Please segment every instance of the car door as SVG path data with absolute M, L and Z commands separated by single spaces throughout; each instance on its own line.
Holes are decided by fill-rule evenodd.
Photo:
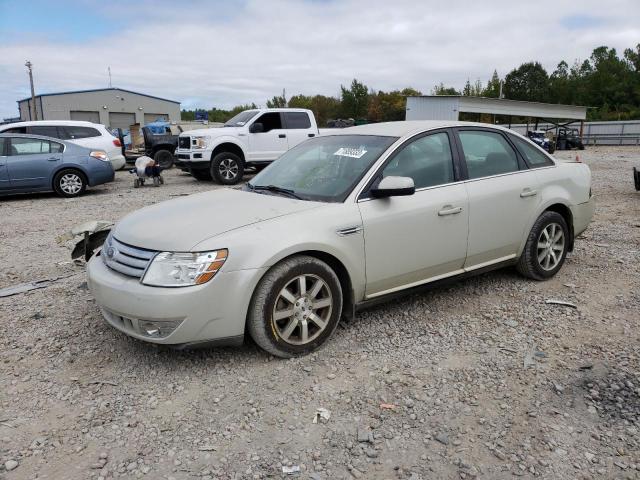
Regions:
M 0 138 L 0 190 L 7 190 L 11 188 L 7 165 L 7 159 L 8 159 L 6 147 L 8 143 L 7 139 L 3 138 Z
M 288 144 L 286 132 L 283 127 L 282 117 L 280 112 L 266 112 L 255 119 L 249 127 L 248 141 L 250 153 L 249 151 L 248 159 L 252 161 L 271 161 L 276 159 L 288 149 Z M 262 132 L 251 133 L 251 126 L 257 123 L 262 124 L 263 130 Z
M 288 148 L 290 149 L 308 139 L 316 136 L 316 133 L 312 130 L 311 121 L 307 112 L 285 112 L 284 117 L 288 144 Z
M 466 187 L 459 180 L 459 170 L 455 164 L 457 152 L 451 148 L 453 144 L 451 131 L 442 130 L 415 137 L 398 148 L 382 168 L 374 183 L 386 176 L 400 176 L 413 178 L 416 189 L 414 195 L 375 199 L 365 194 L 358 204 L 361 212 L 365 241 L 366 275 L 366 297 L 370 298 L 462 272 L 467 250 L 468 216 L 469 212 Z
M 496 129 L 468 128 L 457 128 L 456 132 L 460 155 L 467 179 L 464 183 L 467 189 L 469 201 L 469 239 L 465 269 L 473 269 L 515 258 L 525 236 L 525 230 L 531 223 L 531 218 L 537 210 L 540 200 L 538 193 L 539 183 L 535 173 L 529 170 L 504 133 Z
M 7 169 L 12 188 L 18 189 L 31 188 L 43 188 L 50 187 L 50 181 L 53 170 L 62 162 L 62 152 L 60 148 L 51 149 L 51 142 L 41 139 L 25 137 L 9 137 L 9 154 L 7 158 Z M 56 147 L 61 144 L 55 143 Z

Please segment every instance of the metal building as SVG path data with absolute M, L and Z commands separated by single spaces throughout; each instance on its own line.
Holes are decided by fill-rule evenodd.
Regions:
M 536 119 L 558 119 L 583 122 L 586 118 L 586 107 L 580 106 L 521 101 L 496 98 L 461 96 L 408 96 L 406 106 L 406 120 L 458 120 L 460 112 L 493 114 L 506 116 L 525 117 Z
M 103 124 L 109 127 L 128 129 L 130 125 L 137 123 L 144 125 L 159 119 L 175 122 L 180 122 L 180 102 L 161 98 L 118 88 L 105 88 L 89 90 L 43 94 L 35 96 L 35 104 L 38 120 L 80 120 Z M 33 120 L 32 98 L 17 101 L 21 120 L 26 121 Z

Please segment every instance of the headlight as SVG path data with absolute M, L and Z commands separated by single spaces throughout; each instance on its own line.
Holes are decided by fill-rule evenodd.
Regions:
M 195 149 L 205 149 L 207 146 L 207 137 L 192 137 L 192 147 Z
M 89 155 L 94 158 L 103 161 L 107 162 L 110 161 L 108 155 L 103 151 L 91 151 Z
M 227 248 L 215 251 L 195 253 L 183 253 L 161 252 L 154 257 L 143 278 L 142 283 L 149 286 L 168 287 L 180 287 L 204 284 L 213 278 L 225 262 L 228 253 Z

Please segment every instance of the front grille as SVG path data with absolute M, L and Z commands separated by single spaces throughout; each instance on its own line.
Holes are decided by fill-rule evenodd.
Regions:
M 142 277 L 148 265 L 157 252 L 139 248 L 128 245 L 117 240 L 109 235 L 101 252 L 101 256 L 106 266 L 118 272 L 131 277 L 140 278 Z
M 190 149 L 191 147 L 191 138 L 187 136 L 180 136 L 178 140 L 178 148 L 185 149 Z

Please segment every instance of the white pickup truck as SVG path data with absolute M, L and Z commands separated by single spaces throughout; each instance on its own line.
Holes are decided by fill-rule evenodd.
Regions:
M 262 109 L 248 110 L 241 112 L 225 123 L 223 127 L 193 130 L 180 134 L 176 154 L 176 166 L 184 171 L 189 171 L 197 180 L 208 180 L 212 178 L 222 184 L 229 185 L 240 183 L 246 167 L 253 167 L 258 170 L 267 165 L 288 150 L 309 138 L 320 135 L 313 113 L 309 110 L 289 108 L 279 109 Z

